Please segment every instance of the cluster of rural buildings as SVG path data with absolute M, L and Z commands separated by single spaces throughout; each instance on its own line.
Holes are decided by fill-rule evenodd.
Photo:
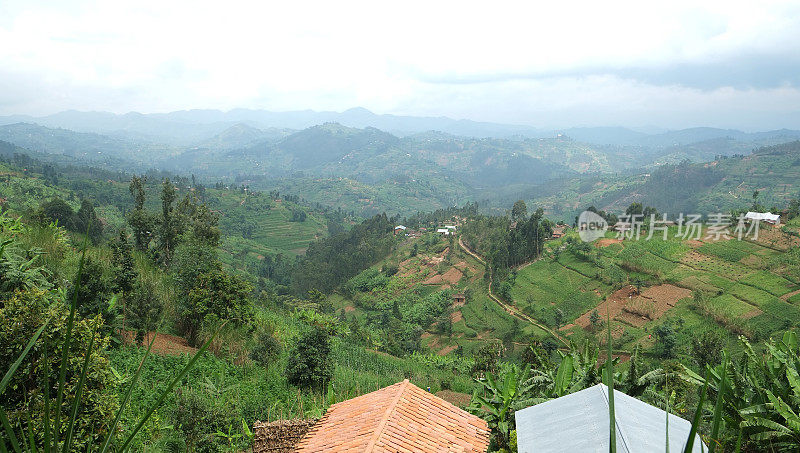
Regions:
M 422 227 L 417 230 L 413 230 L 403 225 L 397 225 L 394 229 L 394 235 L 403 235 L 409 237 L 416 237 L 427 232 L 427 228 Z M 436 228 L 436 233 L 443 236 L 447 236 L 456 234 L 457 225 L 443 225 L 445 226 Z
M 414 385 L 407 379 L 388 387 L 330 406 L 320 420 L 282 421 L 255 425 L 254 453 L 277 452 L 315 453 L 320 452 L 409 452 L 433 453 L 446 452 L 475 453 L 487 452 L 492 434 L 486 421 Z M 610 438 L 609 389 L 602 383 L 589 388 L 515 412 L 517 444 L 519 453 L 588 452 L 609 451 Z M 684 451 L 691 429 L 690 422 L 614 389 L 616 447 L 625 452 L 665 451 L 667 442 L 674 451 Z M 705 446 L 696 433 L 692 452 L 704 451 Z

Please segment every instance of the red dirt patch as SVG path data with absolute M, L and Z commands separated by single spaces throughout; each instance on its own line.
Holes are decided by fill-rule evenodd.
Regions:
M 699 240 L 689 240 L 685 242 L 687 243 L 686 244 L 693 248 L 697 248 L 702 246 L 705 243 Z
M 759 315 L 763 313 L 759 308 L 753 308 L 749 311 L 743 314 L 740 318 L 744 320 L 747 320 Z
M 452 346 L 447 346 L 442 349 L 438 351 L 438 355 L 443 356 L 457 349 L 458 345 L 450 345 Z
M 613 244 L 622 243 L 622 239 L 608 238 L 600 238 L 602 239 L 598 239 L 595 243 L 595 247 L 596 247 L 600 248 L 609 246 Z
M 627 286 L 613 293 L 595 308 L 587 312 L 577 319 L 574 324 L 586 329 L 591 325 L 590 318 L 592 311 L 597 310 L 601 318 L 605 318 L 607 311 L 612 318 L 634 326 L 639 327 L 662 316 L 680 300 L 691 296 L 691 290 L 667 284 L 646 288 L 641 295 L 636 295 L 636 288 L 632 286 Z
M 453 266 L 456 268 L 463 271 L 463 270 L 467 268 L 467 264 L 465 261 L 461 261 L 457 263 Z
M 353 306 L 349 305 L 344 307 L 344 311 L 348 313 L 355 311 L 357 309 Z
M 631 286 L 627 286 L 613 293 L 597 306 L 593 309 L 588 311 L 575 320 L 575 322 L 569 326 L 577 325 L 585 329 L 592 325 L 589 319 L 593 311 L 597 310 L 601 318 L 605 319 L 607 313 L 613 318 L 617 316 L 622 311 L 622 307 L 627 303 L 629 295 L 634 295 L 636 291 L 635 287 Z M 568 326 L 563 327 L 567 328 Z
M 176 355 L 187 354 L 192 355 L 196 353 L 199 349 L 189 346 L 187 341 L 183 338 L 168 334 L 158 333 L 151 352 L 162 355 Z M 124 331 L 122 336 L 125 344 L 135 344 L 135 332 L 131 331 Z M 151 332 L 145 335 L 143 344 L 147 346 L 156 332 Z
M 455 311 L 450 314 L 451 321 L 452 323 L 456 323 L 462 320 L 463 319 L 463 315 L 461 311 Z
M 626 317 L 628 321 L 635 326 L 640 327 L 650 321 L 658 319 L 662 316 L 680 300 L 684 298 L 691 297 L 692 291 L 688 289 L 667 284 L 646 288 L 641 295 L 630 300 L 622 309 L 623 313 L 633 315 L 633 318 Z M 638 319 L 638 323 L 633 321 Z
M 785 301 L 794 296 L 798 294 L 800 294 L 800 289 L 793 291 L 783 295 L 783 296 L 779 297 Z
M 463 408 L 467 407 L 471 401 L 471 395 L 464 393 L 456 392 L 449 390 L 442 390 L 434 394 L 438 397 L 458 407 Z
M 431 277 L 424 281 L 423 284 L 430 285 L 441 284 L 450 285 L 454 285 L 458 283 L 463 275 L 457 268 L 451 268 L 443 274 L 438 274 Z

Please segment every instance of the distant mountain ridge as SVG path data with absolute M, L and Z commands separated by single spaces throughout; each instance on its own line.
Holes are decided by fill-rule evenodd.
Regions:
M 90 132 L 128 139 L 147 140 L 177 146 L 198 145 L 232 127 L 248 126 L 262 130 L 300 130 L 327 123 L 335 122 L 349 127 L 360 128 L 373 127 L 400 137 L 433 131 L 464 137 L 489 138 L 554 138 L 561 134 L 582 142 L 598 145 L 665 147 L 689 144 L 707 140 L 722 138 L 756 142 L 776 138 L 791 140 L 800 138 L 800 130 L 785 129 L 750 133 L 737 130 L 701 127 L 659 132 L 649 127 L 649 132 L 623 127 L 577 127 L 562 129 L 539 128 L 527 125 L 484 122 L 444 117 L 428 117 L 385 114 L 377 114 L 358 106 L 342 112 L 305 110 L 278 112 L 250 109 L 234 109 L 226 112 L 218 110 L 190 110 L 145 114 L 134 112 L 115 114 L 107 112 L 84 112 L 72 110 L 41 117 L 18 115 L 0 117 L 0 125 L 22 122 L 34 123 L 49 127 L 58 127 L 81 132 Z

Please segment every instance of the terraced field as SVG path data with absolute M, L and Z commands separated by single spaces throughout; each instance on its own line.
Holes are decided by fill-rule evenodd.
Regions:
M 260 253 L 265 252 L 291 254 L 302 254 L 311 242 L 327 234 L 326 222 L 322 215 L 312 211 L 306 206 L 279 200 L 272 200 L 264 194 L 257 196 L 228 191 L 212 191 L 209 197 L 211 208 L 225 214 L 220 217 L 220 227 L 225 235 L 237 238 L 227 243 L 244 243 L 258 249 Z M 292 221 L 293 213 L 301 210 L 306 214 L 304 222 Z
M 793 247 L 794 238 L 775 235 L 781 231 L 770 227 L 769 232 L 755 241 L 731 239 L 718 241 L 704 240 L 685 241 L 680 239 L 625 240 L 621 243 L 606 239 L 588 254 L 567 248 L 559 256 L 557 262 L 546 258 L 519 271 L 511 291 L 514 304 L 539 320 L 548 322 L 557 308 L 564 315 L 567 331 L 574 335 L 593 335 L 595 330 L 588 320 L 594 310 L 605 320 L 607 309 L 611 315 L 613 329 L 623 348 L 631 348 L 635 344 L 652 342 L 652 329 L 663 323 L 683 324 L 690 322 L 697 329 L 725 329 L 734 337 L 741 334 L 759 338 L 764 338 L 793 326 L 800 326 L 800 287 L 787 270 L 784 247 Z M 648 292 L 658 288 L 675 288 L 675 297 L 667 297 L 662 304 L 659 297 L 648 297 Z M 607 276 L 613 268 L 622 269 L 623 278 L 612 285 Z M 636 282 L 642 282 L 642 296 L 637 295 L 636 288 L 615 290 Z

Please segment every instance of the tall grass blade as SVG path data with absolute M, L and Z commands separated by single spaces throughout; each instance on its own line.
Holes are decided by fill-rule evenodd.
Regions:
M 66 372 L 70 349 L 76 309 L 78 293 L 79 292 L 88 244 L 88 233 L 84 239 L 80 262 L 75 284 L 73 289 L 73 293 L 64 341 L 61 361 L 60 365 L 57 398 L 55 409 L 54 435 L 54 444 L 58 445 L 60 435 L 61 423 L 61 412 L 63 401 L 64 391 L 64 387 L 66 379 Z
M 608 305 L 607 307 L 607 348 L 606 371 L 608 392 L 609 394 L 609 450 L 610 453 L 616 453 L 616 424 L 614 398 L 614 384 L 612 352 L 612 337 L 610 321 L 610 310 Z
M 122 416 L 124 410 L 127 405 L 133 390 L 137 383 L 143 369 L 143 365 L 149 356 L 152 347 L 156 339 L 157 333 L 154 333 L 145 354 L 140 363 L 131 382 L 130 383 L 116 416 L 110 428 L 108 436 L 105 441 L 102 448 L 102 453 L 104 453 L 108 450 L 115 435 L 117 426 Z
M 74 399 L 65 440 L 62 451 L 65 453 L 70 451 L 72 441 L 74 426 L 77 416 L 86 376 L 92 352 L 95 337 L 98 323 L 95 323 L 91 333 L 91 337 L 86 351 L 84 355 L 84 361 Z
M 709 453 L 714 453 L 719 442 L 719 434 L 721 427 L 722 416 L 725 393 L 727 389 L 727 357 L 723 355 L 721 378 L 714 410 L 713 417 L 712 428 L 709 447 L 708 449 Z
M 28 411 L 27 418 L 28 432 L 29 452 L 33 453 L 38 451 L 35 444 L 35 440 L 32 425 L 32 420 L 29 412 Z
M 163 402 L 175 386 L 188 372 L 199 358 L 207 349 L 211 343 L 220 332 L 227 322 L 224 322 L 217 330 L 207 341 L 202 347 L 192 358 L 183 369 L 170 383 L 162 392 L 157 401 L 152 405 L 148 411 L 140 420 L 120 449 L 122 452 L 126 451 L 135 437 L 152 414 Z
M 4 410 L 0 406 L 0 420 L 6 433 L 7 438 L 11 444 L 11 446 L 15 452 L 21 453 L 22 451 L 19 445 L 19 442 L 8 419 Z
M 666 436 L 665 443 L 665 452 L 669 453 L 670 449 L 669 428 L 669 418 L 670 396 L 668 384 L 668 373 L 665 377 L 665 385 L 666 403 L 666 407 L 665 414 L 666 412 L 665 427 Z
M 692 453 L 693 447 L 701 419 L 702 409 L 707 394 L 708 382 L 710 378 L 710 373 L 708 369 L 706 371 L 705 382 L 703 386 L 695 413 L 693 419 L 690 432 L 684 449 L 684 453 Z
M 50 409 L 50 398 L 51 400 L 49 379 L 50 373 L 50 367 L 47 336 L 45 337 L 43 354 L 44 362 L 44 421 L 45 419 L 44 428 L 44 449 L 45 453 L 51 453 L 51 442 Z

